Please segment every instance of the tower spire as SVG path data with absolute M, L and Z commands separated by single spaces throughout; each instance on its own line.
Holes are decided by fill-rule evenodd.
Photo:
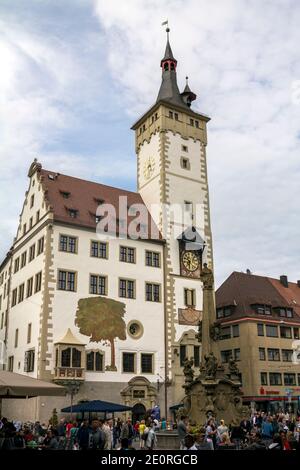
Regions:
M 187 107 L 187 105 L 184 101 L 182 97 L 178 88 L 176 71 L 177 65 L 177 61 L 174 57 L 171 47 L 169 39 L 169 35 L 170 29 L 168 25 L 168 21 L 166 21 L 162 24 L 167 24 L 166 33 L 167 31 L 167 41 L 164 56 L 161 61 L 162 75 L 162 80 L 160 88 L 157 99 L 157 101 L 161 101 L 161 100 L 170 102 L 172 104 L 183 107 Z

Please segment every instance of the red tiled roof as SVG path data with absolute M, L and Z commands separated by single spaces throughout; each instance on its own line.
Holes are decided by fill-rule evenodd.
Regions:
M 124 222 L 124 218 L 119 212 L 119 197 L 124 195 L 127 199 L 127 205 L 128 207 L 134 204 L 140 204 L 146 207 L 139 193 L 129 191 L 61 174 L 42 169 L 40 169 L 40 179 L 48 201 L 54 213 L 54 220 L 64 223 L 89 228 L 96 230 L 96 222 L 95 217 L 98 205 L 100 200 L 107 204 L 111 204 L 115 209 L 116 215 L 117 234 L 121 233 Z M 157 228 L 148 210 L 147 213 L 146 221 L 141 223 L 145 225 L 146 238 L 159 241 L 162 241 L 162 237 Z M 129 216 L 127 212 L 127 226 L 134 220 L 136 216 Z M 71 217 L 68 210 L 77 210 L 76 217 Z M 63 198 L 63 193 L 69 193 L 67 198 Z M 142 234 L 139 238 L 145 238 Z M 152 237 L 151 234 L 151 226 L 152 228 Z
M 250 317 L 267 320 L 283 320 L 275 312 L 270 315 L 258 315 L 253 307 L 256 304 L 269 305 L 274 308 L 278 307 L 293 308 L 295 313 L 293 318 L 285 318 L 286 321 L 300 323 L 300 288 L 295 283 L 290 283 L 288 288 L 284 287 L 278 280 L 262 276 L 237 272 L 233 272 L 216 291 L 216 307 L 221 308 L 227 306 L 234 306 L 232 315 L 224 319 L 224 321 L 238 319 L 236 318 Z M 296 299 L 297 305 L 292 301 Z

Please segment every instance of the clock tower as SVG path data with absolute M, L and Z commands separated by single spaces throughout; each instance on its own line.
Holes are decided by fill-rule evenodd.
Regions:
M 135 132 L 135 139 L 137 158 L 137 182 L 138 190 L 166 241 L 164 259 L 165 281 L 164 297 L 165 309 L 165 371 L 162 371 L 170 385 L 168 389 L 168 405 L 177 404 L 184 396 L 182 385 L 184 381 L 183 370 L 183 360 L 194 356 L 195 366 L 199 365 L 200 350 L 196 335 L 202 312 L 202 283 L 200 279 L 201 267 L 205 262 L 213 269 L 212 240 L 210 219 L 206 156 L 207 134 L 206 126 L 210 118 L 191 107 L 197 96 L 191 91 L 187 78 L 184 90 L 180 92 L 177 82 L 177 61 L 174 57 L 169 40 L 169 31 L 167 27 L 167 42 L 164 56 L 160 64 L 162 71 L 162 81 L 155 104 L 139 118 L 132 128 Z

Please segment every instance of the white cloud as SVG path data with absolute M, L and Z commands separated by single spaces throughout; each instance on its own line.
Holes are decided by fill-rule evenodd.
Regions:
M 293 279 L 299 277 L 300 252 L 298 248 L 299 230 L 299 162 L 300 106 L 293 100 L 292 83 L 300 79 L 300 60 L 297 46 L 300 42 L 300 6 L 297 0 L 260 1 L 232 0 L 151 0 L 67 1 L 63 4 L 57 1 L 60 10 L 49 9 L 50 2 L 32 2 L 30 21 L 22 8 L 15 8 L 9 15 L 4 9 L 0 26 L 0 131 L 1 193 L 0 206 L 3 230 L 0 235 L 0 251 L 7 249 L 14 233 L 23 198 L 25 175 L 30 162 L 36 156 L 50 169 L 79 176 L 105 181 L 119 178 L 125 182 L 132 181 L 135 175 L 134 143 L 116 142 L 109 130 L 124 118 L 124 109 L 132 122 L 155 101 L 161 79 L 160 62 L 165 47 L 165 33 L 161 23 L 168 17 L 171 29 L 170 39 L 174 54 L 178 61 L 178 83 L 183 88 L 185 75 L 189 75 L 190 86 L 198 94 L 197 106 L 200 111 L 211 115 L 207 147 L 216 272 L 219 282 L 234 269 L 244 270 L 248 267 L 255 272 L 277 276 L 285 271 Z M 88 132 L 93 125 L 96 130 L 91 138 Z M 81 146 L 76 148 L 79 135 Z
M 300 227 L 298 203 L 299 199 L 299 161 L 300 107 L 292 102 L 291 82 L 300 79 L 300 61 L 296 44 L 300 43 L 300 4 L 296 1 L 248 1 L 240 0 L 207 2 L 203 0 L 142 2 L 131 0 L 125 2 L 96 0 L 95 11 L 107 36 L 109 66 L 130 115 L 141 113 L 155 101 L 160 79 L 159 61 L 164 51 L 165 37 L 161 23 L 167 17 L 171 28 L 170 39 L 174 54 L 178 61 L 178 81 L 182 88 L 185 74 L 189 74 L 192 89 L 198 94 L 198 108 L 214 118 L 209 124 L 208 149 L 209 175 L 216 271 L 219 282 L 234 269 L 244 270 L 248 267 L 257 273 L 278 276 L 284 271 L 293 279 L 299 278 L 300 252 L 298 245 Z

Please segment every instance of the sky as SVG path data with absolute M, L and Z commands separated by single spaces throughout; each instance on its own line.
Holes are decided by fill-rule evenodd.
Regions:
M 2 259 L 12 244 L 28 183 L 27 171 L 34 158 L 38 158 L 44 168 L 132 190 L 136 190 L 136 159 L 133 133 L 130 128 L 134 121 L 155 102 L 161 79 L 160 61 L 165 49 L 166 33 L 160 23 L 169 19 L 171 45 L 178 64 L 178 82 L 181 90 L 185 83 L 184 76 L 189 75 L 189 84 L 198 97 L 193 109 L 210 116 L 207 153 L 216 282 L 218 287 L 233 270 L 276 277 L 286 274 L 292 282 L 300 278 L 300 227 L 299 212 L 300 190 L 300 1 L 294 0 L 125 0 L 0 0 L 0 208 L 1 212 L 0 255 Z

